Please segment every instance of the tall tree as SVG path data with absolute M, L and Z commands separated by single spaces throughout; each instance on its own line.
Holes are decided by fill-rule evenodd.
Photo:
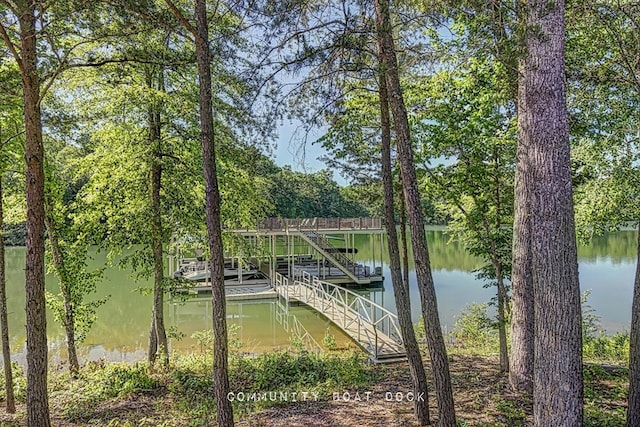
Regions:
M 534 369 L 533 376 L 534 424 L 538 426 L 581 426 L 583 419 L 583 399 L 581 335 L 581 312 L 569 149 L 569 138 L 566 99 L 565 70 L 565 2 L 561 0 L 551 3 L 544 1 L 528 1 L 524 7 L 526 16 L 525 53 L 520 61 L 518 144 L 527 148 L 526 166 L 529 170 L 523 183 L 525 190 L 530 196 L 530 209 L 534 306 Z
M 424 400 L 414 399 L 414 413 L 420 425 L 430 425 L 427 381 L 421 354 L 415 335 L 411 317 L 411 310 L 409 294 L 409 282 L 403 278 L 395 219 L 394 197 L 391 152 L 391 128 L 389 108 L 389 102 L 384 71 L 380 71 L 381 76 L 379 80 L 379 95 L 381 127 L 382 175 L 384 190 L 384 202 L 385 208 L 384 221 L 387 232 L 387 243 L 392 283 L 398 317 L 413 384 L 413 389 L 415 396 L 424 396 Z
M 227 398 L 230 389 L 228 375 L 228 342 L 226 318 L 226 305 L 224 285 L 224 262 L 220 212 L 221 202 L 216 169 L 216 157 L 212 95 L 211 54 L 209 44 L 209 33 L 206 0 L 195 0 L 195 27 L 191 24 L 173 2 L 165 0 L 172 11 L 185 27 L 194 36 L 198 72 L 199 94 L 200 135 L 205 185 L 206 220 L 210 257 L 210 263 L 213 317 L 214 345 L 214 363 L 213 367 L 218 426 L 234 426 L 232 405 Z
M 161 101 L 151 103 L 148 107 L 148 127 L 149 143 L 152 147 L 151 160 L 151 243 L 153 256 L 154 294 L 148 353 L 148 362 L 153 365 L 158 354 L 162 356 L 162 362 L 165 367 L 169 363 L 167 336 L 165 329 L 163 312 L 164 308 L 164 275 L 163 244 L 164 236 L 162 220 L 161 197 L 163 147 L 162 142 L 162 108 Z M 148 88 L 164 93 L 165 89 L 164 76 L 164 66 L 147 67 L 146 74 Z
M 432 368 L 434 373 L 436 394 L 438 401 L 439 416 L 438 425 L 443 426 L 456 426 L 455 412 L 447 354 L 438 315 L 437 303 L 426 240 L 423 215 L 414 163 L 409 124 L 400 83 L 398 66 L 392 32 L 388 0 L 374 0 L 376 20 L 377 37 L 380 41 L 382 64 L 389 93 L 389 102 L 394 120 L 398 154 L 402 178 L 404 196 L 408 215 L 418 283 L 421 299 L 422 311 Z
M 35 17 L 42 12 L 42 5 L 37 1 L 16 3 L 2 1 L 1 5 L 7 8 L 1 16 L 17 22 L 19 42 L 14 42 L 9 35 L 6 21 L 0 21 L 0 33 L 5 44 L 13 55 L 21 74 L 24 106 L 25 134 L 26 189 L 27 213 L 26 262 L 25 273 L 27 344 L 27 422 L 29 426 L 48 427 L 50 423 L 47 386 L 48 352 L 46 330 L 46 318 L 44 268 L 44 178 L 43 162 L 44 157 L 40 103 L 41 99 L 40 85 L 41 79 L 38 69 L 37 45 L 38 35 Z
M 14 387 L 9 339 L 6 287 L 5 256 L 4 231 L 4 219 L 2 195 L 2 178 L 0 175 L 0 325 L 2 337 L 2 345 L 5 391 L 5 406 L 8 413 L 15 413 L 15 400 L 13 387 Z
M 4 63 L 4 57 L 3 60 L 0 64 L 0 81 L 4 82 L 8 87 L 3 87 L 5 95 L 0 108 L 0 170 L 4 172 L 16 159 L 17 155 L 11 155 L 11 147 L 17 143 L 22 146 L 22 138 L 24 134 L 24 126 L 20 111 L 21 107 L 20 97 L 18 93 L 13 92 L 8 88 L 20 86 L 17 67 Z M 5 254 L 5 248 L 4 231 L 5 227 L 3 203 L 4 199 L 3 174 L 0 174 L 0 329 L 2 349 L 5 389 L 5 406 L 8 413 L 15 413 L 14 385 L 11 358 L 6 287 Z
M 473 0 L 452 0 L 445 2 L 433 2 L 428 4 L 456 23 L 453 27 L 459 29 L 452 41 L 443 43 L 443 54 L 445 58 L 453 58 L 454 62 L 471 55 L 500 63 L 506 72 L 507 95 L 517 110 L 518 86 L 519 81 L 518 66 L 519 57 L 522 51 L 523 2 L 519 0 L 502 0 L 489 2 Z M 525 176 L 528 171 L 526 163 L 527 147 L 521 145 L 517 146 L 514 192 L 515 201 L 511 269 L 511 352 L 509 356 L 509 379 L 513 390 L 528 394 L 532 394 L 533 374 L 533 331 L 534 319 L 532 277 L 532 251 L 529 243 L 531 239 L 529 197 L 524 181 L 529 180 Z M 434 38 L 441 38 L 436 33 Z
M 210 57 L 206 0 L 195 0 L 195 8 L 196 30 L 194 35 L 195 39 L 200 94 L 199 98 L 201 134 L 201 143 L 205 184 L 206 220 L 209 239 L 211 282 L 213 305 L 214 357 L 214 368 L 215 393 L 217 405 L 218 426 L 233 426 L 233 414 L 231 404 L 227 397 L 230 389 L 228 375 L 228 341 L 226 319 L 226 303 L 224 286 L 224 268 L 223 247 L 220 216 L 220 207 L 221 203 L 216 170 L 215 142 L 212 97 Z
M 448 230 L 461 241 L 471 253 L 484 259 L 488 263 L 477 273 L 480 279 L 489 279 L 497 289 L 496 298 L 501 371 L 509 371 L 506 333 L 509 312 L 508 281 L 510 270 L 513 168 L 516 134 L 513 103 L 509 100 L 509 89 L 504 68 L 500 63 L 470 57 L 453 71 L 443 70 L 427 78 L 414 78 L 406 90 L 414 119 L 415 138 L 422 142 L 415 158 L 423 160 L 425 193 L 441 201 L 437 206 L 450 217 Z M 451 164 L 431 166 L 432 160 L 444 157 L 452 159 Z
M 79 163 L 78 158 L 84 153 L 77 147 L 48 138 L 45 145 L 47 153 L 45 164 L 45 220 L 50 258 L 49 268 L 58 277 L 60 291 L 58 295 L 47 291 L 47 304 L 53 312 L 54 318 L 62 324 L 66 337 L 69 366 L 72 377 L 77 377 L 80 367 L 77 351 L 77 343 L 83 341 L 94 322 L 96 310 L 106 299 L 87 301 L 87 296 L 95 292 L 97 283 L 102 276 L 102 269 L 88 271 L 86 260 L 89 245 L 78 237 L 82 236 L 73 220 L 77 210 L 77 204 L 74 199 L 74 189 L 79 187 L 72 176 L 73 172 L 71 165 Z
M 637 165 L 640 154 L 640 65 L 637 60 L 640 54 L 640 26 L 637 2 L 607 2 L 590 0 L 571 3 L 568 12 L 568 70 L 569 96 L 573 141 L 574 183 L 577 187 L 576 196 L 576 213 L 579 235 L 586 238 L 638 222 L 640 211 L 637 194 L 640 170 Z M 627 427 L 640 425 L 640 263 L 635 276 L 630 339 L 629 387 L 627 418 Z

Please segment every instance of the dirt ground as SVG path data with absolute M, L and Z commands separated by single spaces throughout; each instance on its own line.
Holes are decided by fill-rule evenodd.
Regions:
M 368 390 L 346 390 L 341 394 L 335 395 L 328 401 L 309 401 L 275 407 L 243 418 L 236 425 L 245 427 L 272 426 L 291 427 L 295 426 L 324 427 L 345 426 L 362 427 L 369 426 L 400 427 L 416 425 L 411 400 L 411 381 L 406 363 L 388 366 L 383 380 Z M 497 360 L 491 358 L 470 356 L 453 356 L 450 364 L 457 418 L 466 426 L 529 426 L 531 404 L 510 392 L 505 376 L 500 374 Z M 437 420 L 437 409 L 434 395 L 432 391 L 429 396 L 430 411 L 432 423 Z M 434 390 L 431 382 L 429 390 Z
M 344 390 L 324 400 L 314 400 L 312 396 L 306 401 L 288 402 L 251 414 L 236 414 L 238 427 L 278 426 L 287 427 L 303 426 L 316 427 L 405 427 L 416 426 L 411 399 L 410 378 L 406 362 L 380 367 L 380 380 L 368 389 L 354 390 Z M 531 426 L 531 403 L 521 396 L 514 395 L 509 389 L 506 377 L 499 372 L 498 361 L 494 358 L 482 356 L 456 355 L 450 357 L 450 364 L 457 418 L 461 427 Z M 165 391 L 106 402 L 97 405 L 86 418 L 81 415 L 73 423 L 62 414 L 60 402 L 51 402 L 52 425 L 61 427 L 98 426 L 121 427 L 144 426 L 178 426 L 215 425 L 214 420 L 202 423 L 188 418 L 189 408 L 177 411 L 170 394 Z M 627 383 L 624 375 L 612 375 L 603 366 L 593 365 L 593 369 L 585 372 L 585 413 L 591 414 L 587 426 L 623 426 Z M 17 415 L 9 415 L 0 409 L 0 427 L 23 425 L 25 406 L 20 404 Z M 432 425 L 437 422 L 437 409 L 431 381 L 429 400 Z M 425 360 L 430 379 L 429 362 Z

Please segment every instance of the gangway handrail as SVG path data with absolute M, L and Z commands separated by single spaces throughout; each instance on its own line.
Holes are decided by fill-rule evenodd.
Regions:
M 386 346 L 393 356 L 404 354 L 402 335 L 399 328 L 397 315 L 380 305 L 352 291 L 321 280 L 305 271 L 296 269 L 291 279 L 274 272 L 272 276 L 275 289 L 288 302 L 291 297 L 315 307 L 346 332 L 353 331 L 352 327 L 357 327 L 357 336 L 352 336 L 356 341 L 372 354 L 374 360 L 378 360 Z M 379 333 L 384 334 L 388 339 L 380 339 Z M 394 344 L 389 345 L 389 339 Z

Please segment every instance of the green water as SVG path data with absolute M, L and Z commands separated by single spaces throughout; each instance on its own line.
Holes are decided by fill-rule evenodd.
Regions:
M 99 309 L 97 321 L 81 348 L 82 358 L 132 361 L 144 359 L 151 313 L 151 296 L 142 294 L 135 289 L 150 286 L 150 281 L 134 281 L 128 272 L 111 266 L 106 270 L 103 282 L 99 285 L 96 297 L 110 296 L 108 302 Z M 581 289 L 591 289 L 589 304 L 601 318 L 603 326 L 609 333 L 629 329 L 632 292 L 636 258 L 636 233 L 632 231 L 622 231 L 595 238 L 591 244 L 579 248 Z M 339 347 L 349 345 L 348 339 L 325 319 L 312 310 L 303 306 L 289 307 L 288 317 L 275 300 L 259 302 L 227 302 L 229 324 L 234 326 L 236 338 L 243 346 L 240 351 L 257 352 L 289 347 L 292 325 L 297 322 L 320 344 L 327 330 L 337 337 Z M 475 279 L 473 271 L 481 265 L 481 261 L 465 252 L 459 244 L 451 241 L 441 229 L 429 229 L 427 235 L 441 319 L 444 328 L 450 329 L 461 309 L 470 302 L 487 302 L 493 295 L 493 288 L 483 288 L 483 283 Z M 183 353 L 201 351 L 198 342 L 190 336 L 195 332 L 211 328 L 211 303 L 208 297 L 181 303 L 166 301 L 165 320 L 184 338 L 171 340 L 171 350 Z M 24 248 L 8 248 L 6 255 L 9 319 L 12 350 L 17 361 L 23 361 L 26 342 L 24 300 Z M 51 358 L 54 362 L 64 359 L 65 350 L 63 329 L 49 315 L 48 326 Z M 365 235 L 356 237 L 357 259 L 368 264 L 375 257 L 380 259 L 380 242 Z M 395 304 L 390 282 L 387 278 L 384 288 L 365 292 L 371 299 L 395 312 Z M 419 300 L 414 271 L 410 272 L 413 321 L 419 321 Z M 50 274 L 47 278 L 47 289 L 57 293 L 57 280 Z M 98 253 L 92 263 L 96 266 L 104 265 L 104 254 Z M 388 278 L 386 251 L 383 251 L 383 274 Z

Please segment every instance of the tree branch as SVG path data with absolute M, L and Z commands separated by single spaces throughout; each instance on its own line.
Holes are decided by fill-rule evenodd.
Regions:
M 13 55 L 22 75 L 26 74 L 24 68 L 22 61 L 20 54 L 19 54 L 15 45 L 11 40 L 9 36 L 3 23 L 0 21 L 0 34 L 7 47 Z M 9 6 L 7 2 L 3 0 L 2 3 L 3 3 Z
M 201 37 L 196 29 L 186 18 L 173 2 L 172 0 L 165 0 L 165 2 L 169 8 L 179 21 L 195 38 Z

